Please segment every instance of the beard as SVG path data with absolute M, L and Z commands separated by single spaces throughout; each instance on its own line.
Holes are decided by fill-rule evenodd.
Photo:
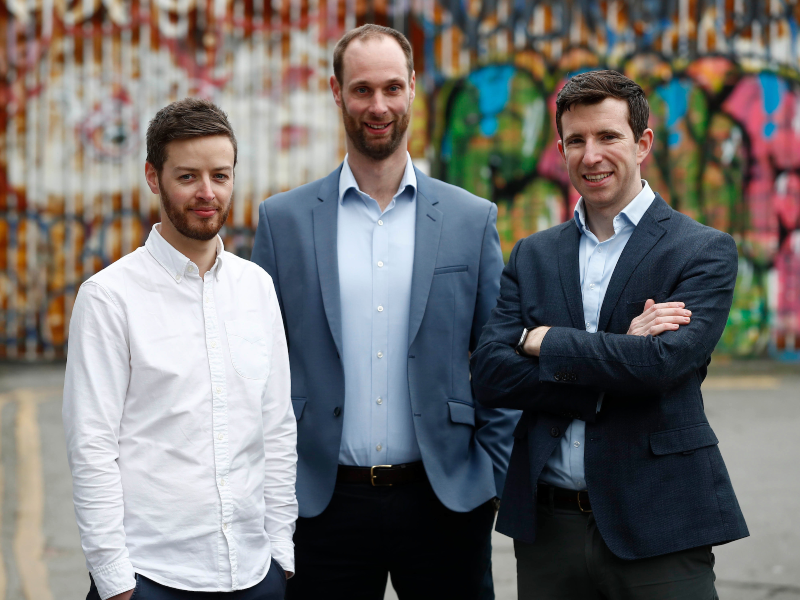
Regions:
M 342 109 L 343 121 L 347 135 L 356 150 L 363 155 L 375 161 L 381 161 L 392 155 L 402 143 L 410 121 L 410 110 L 394 121 L 394 127 L 389 137 L 384 139 L 369 139 L 361 124 L 357 119 L 350 115 L 342 99 Z
M 211 203 L 193 203 L 189 205 L 181 206 L 175 205 L 163 188 L 159 179 L 158 184 L 162 207 L 170 221 L 177 231 L 185 237 L 196 240 L 205 241 L 213 239 L 218 233 L 226 221 L 232 205 L 232 195 L 225 207 L 216 200 Z M 190 211 L 198 208 L 214 208 L 218 210 L 213 217 L 199 221 L 191 220 L 189 216 Z

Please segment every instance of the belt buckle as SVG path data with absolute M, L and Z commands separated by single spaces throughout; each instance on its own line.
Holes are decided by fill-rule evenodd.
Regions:
M 588 510 L 583 509 L 581 502 L 581 491 L 577 491 L 577 502 L 579 509 L 582 513 L 593 513 L 592 509 L 588 509 Z
M 376 483 L 376 479 L 378 475 L 375 473 L 375 469 L 384 468 L 390 468 L 394 465 L 376 465 L 371 467 L 370 468 L 370 477 L 371 485 L 375 487 L 384 486 L 390 487 L 394 484 L 388 483 Z

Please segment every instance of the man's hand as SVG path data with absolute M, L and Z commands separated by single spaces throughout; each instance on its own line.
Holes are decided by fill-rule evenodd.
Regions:
M 541 344 L 546 334 L 550 328 L 549 326 L 539 326 L 529 332 L 523 346 L 523 352 L 528 355 L 538 357 L 540 353 Z
M 135 588 L 130 590 L 129 590 L 120 594 L 115 595 L 109 598 L 108 600 L 130 600 L 133 594 Z
M 643 313 L 632 320 L 627 335 L 656 336 L 666 331 L 676 330 L 682 325 L 687 325 L 690 321 L 691 311 L 685 309 L 685 304 L 681 302 L 672 302 L 657 304 L 651 299 L 647 299 Z

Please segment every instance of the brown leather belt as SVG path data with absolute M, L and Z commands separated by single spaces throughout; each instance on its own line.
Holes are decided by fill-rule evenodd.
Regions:
M 338 465 L 337 482 L 341 483 L 362 484 L 370 484 L 374 486 L 388 486 L 418 482 L 426 480 L 425 470 L 422 461 L 395 465 L 378 465 L 370 467 L 358 467 Z
M 592 509 L 587 490 L 578 491 L 561 488 L 541 483 L 537 484 L 537 502 L 542 505 L 549 506 L 552 492 L 552 504 L 554 508 L 573 510 L 578 510 L 583 513 L 591 513 Z

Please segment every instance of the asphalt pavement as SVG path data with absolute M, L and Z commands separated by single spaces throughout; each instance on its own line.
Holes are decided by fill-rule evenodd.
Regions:
M 716 361 L 703 388 L 708 418 L 720 441 L 720 447 L 752 536 L 715 549 L 718 594 L 722 600 L 800 600 L 800 478 L 797 464 L 800 460 L 800 366 L 761 362 L 744 362 L 721 364 Z M 61 419 L 61 398 L 64 363 L 37 365 L 0 363 L 0 596 L 0 600 L 81 600 L 88 590 L 88 577 L 75 521 Z M 497 600 L 516 599 L 516 570 L 511 539 L 495 533 L 493 563 Z M 389 584 L 385 599 L 397 598 Z

